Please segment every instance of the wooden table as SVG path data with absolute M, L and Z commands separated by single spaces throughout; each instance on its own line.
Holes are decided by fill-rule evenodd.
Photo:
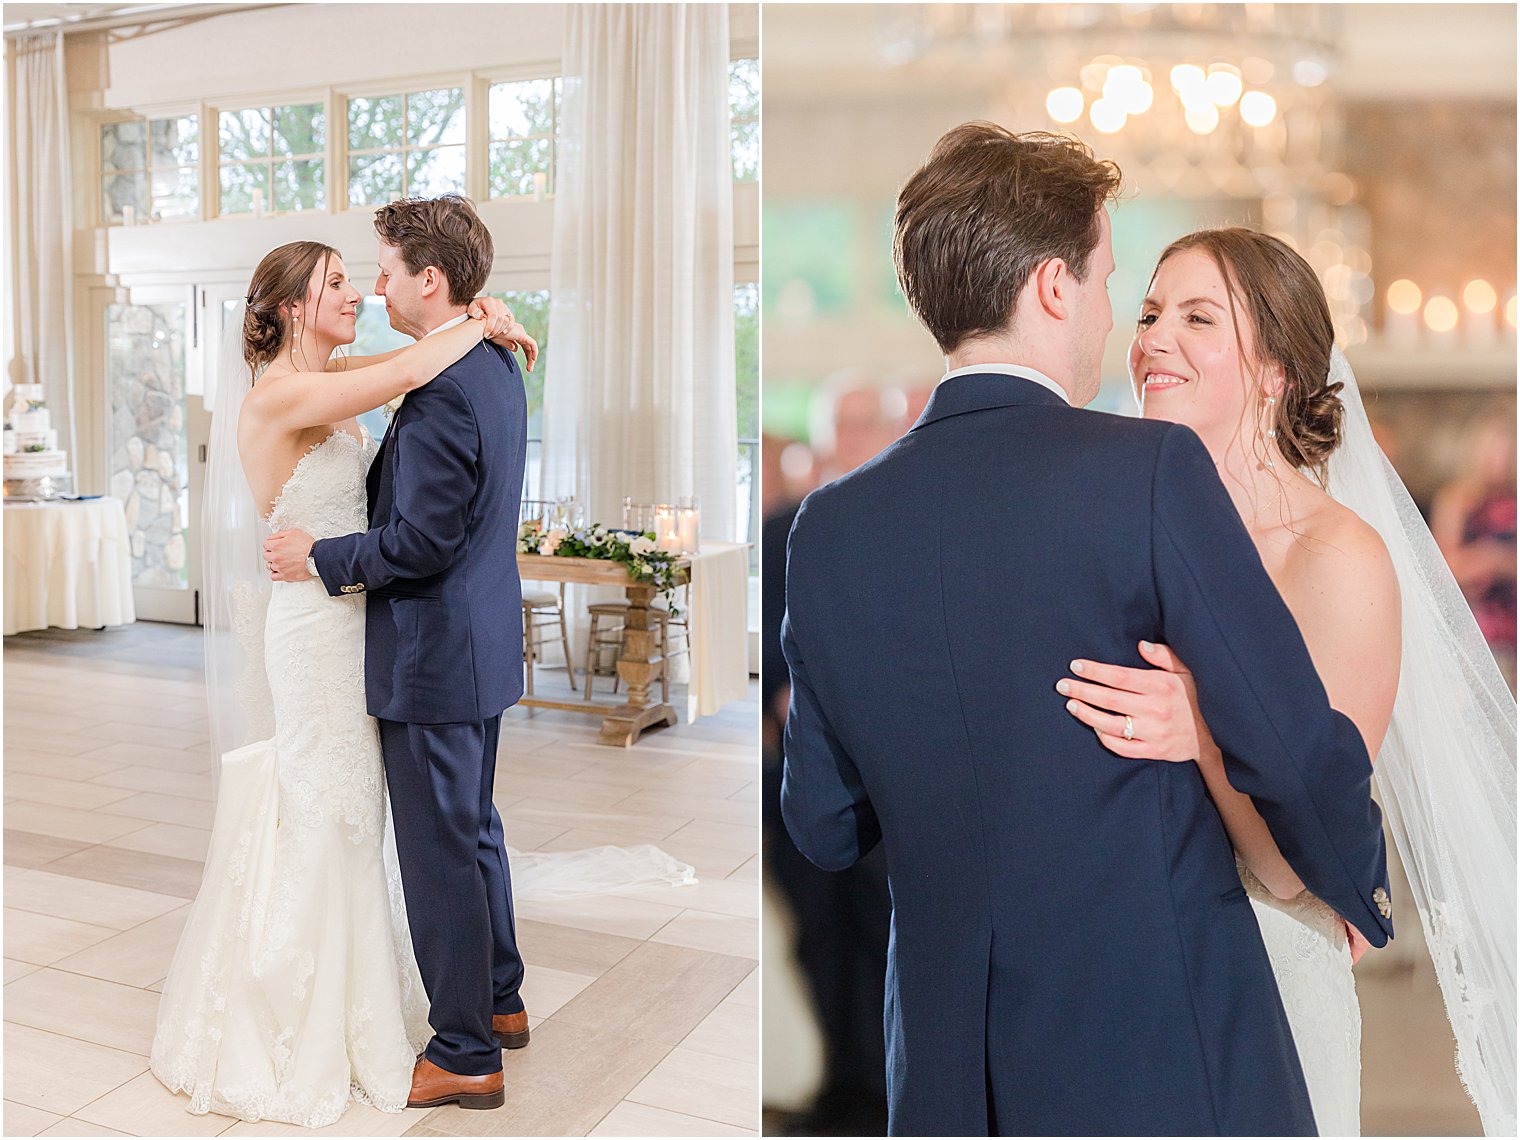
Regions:
M 666 664 L 659 650 L 658 626 L 650 619 L 650 603 L 659 591 L 656 587 L 634 580 L 621 563 L 608 560 L 517 554 L 519 573 L 524 579 L 624 588 L 629 609 L 624 622 L 624 633 L 616 668 L 626 688 L 626 700 L 620 704 L 588 700 L 572 701 L 526 696 L 518 700 L 520 705 L 603 716 L 599 743 L 630 747 L 644 730 L 655 725 L 674 726 L 679 719 L 673 706 L 659 701 L 655 696 Z M 690 559 L 677 561 L 678 582 L 689 577 Z

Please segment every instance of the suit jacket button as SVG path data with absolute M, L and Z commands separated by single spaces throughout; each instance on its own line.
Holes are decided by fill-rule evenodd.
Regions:
M 1379 912 L 1385 919 L 1391 917 L 1391 905 L 1389 895 L 1383 887 L 1376 887 L 1372 893 L 1372 898 L 1377 907 Z

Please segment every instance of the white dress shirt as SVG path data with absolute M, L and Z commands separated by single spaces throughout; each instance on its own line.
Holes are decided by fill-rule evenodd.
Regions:
M 1070 399 L 1067 393 L 1054 381 L 1039 371 L 1024 365 L 997 363 L 969 365 L 949 371 L 941 378 L 940 383 L 957 376 L 977 374 L 999 374 L 1013 376 L 1029 380 L 1042 386 L 1059 395 L 1064 402 L 1070 405 Z

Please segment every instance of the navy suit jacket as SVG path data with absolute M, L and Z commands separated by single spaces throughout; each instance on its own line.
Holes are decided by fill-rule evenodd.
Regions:
M 1077 656 L 1142 668 L 1138 640 L 1168 643 L 1195 673 L 1201 709 L 1222 750 L 1233 786 L 1251 795 L 1287 859 L 1309 888 L 1382 946 L 1392 929 L 1372 898 L 1387 882 L 1380 814 L 1370 797 L 1371 764 L 1356 726 L 1331 708 L 1294 621 L 1275 590 L 1200 440 L 1186 427 L 1070 409 L 1058 395 L 1019 377 L 981 373 L 942 382 L 915 428 L 870 463 L 808 496 L 790 533 L 784 642 L 793 688 L 786 739 L 782 812 L 798 847 L 822 868 L 846 868 L 879 842 L 885 843 L 894 909 L 885 1016 L 892 1134 L 1313 1134 L 1314 1126 L 1300 1067 L 1254 914 L 1236 872 L 1231 845 L 1196 765 L 1118 758 L 1067 712 L 1054 686 Z
M 520 373 L 511 352 L 484 341 L 429 383 L 409 394 L 395 415 L 367 477 L 370 531 L 316 541 L 312 554 L 330 595 L 367 592 L 366 681 L 369 714 L 375 718 L 412 723 L 456 723 L 489 720 L 517 701 L 523 690 L 521 587 L 515 558 L 526 450 L 526 398 Z

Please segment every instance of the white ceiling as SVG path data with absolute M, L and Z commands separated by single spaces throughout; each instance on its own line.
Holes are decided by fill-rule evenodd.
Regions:
M 1350 99 L 1426 98 L 1439 96 L 1514 99 L 1516 90 L 1516 8 L 1514 4 L 1402 3 L 1338 4 L 1342 54 L 1332 79 L 1339 94 Z M 906 10 L 898 5 L 766 3 L 762 9 L 762 48 L 767 96 L 814 103 L 819 97 L 872 98 L 879 93 L 933 100 L 1006 82 L 1008 61 L 989 51 L 979 62 L 961 57 L 941 68 L 926 60 L 901 69 L 883 66 L 877 51 L 888 21 Z
M 165 19 L 178 19 L 266 5 L 249 3 L 198 4 L 178 3 L 99 4 L 95 3 L 16 4 L 5 3 L 4 8 L 4 31 L 8 35 L 31 29 L 40 30 L 59 26 L 80 30 L 119 26 Z

